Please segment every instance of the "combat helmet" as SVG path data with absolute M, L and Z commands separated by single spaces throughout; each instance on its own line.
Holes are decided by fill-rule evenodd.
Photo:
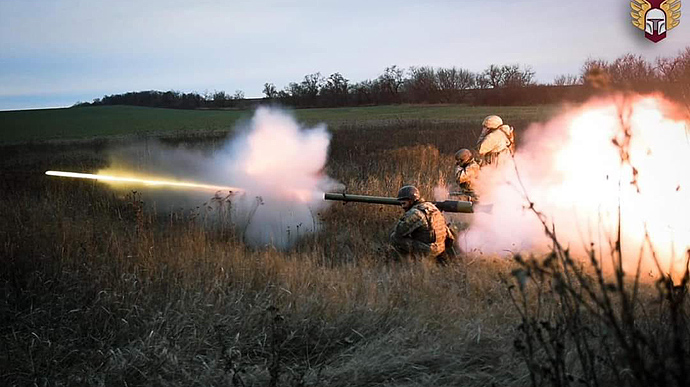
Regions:
M 407 185 L 400 188 L 397 195 L 397 200 L 402 200 L 406 199 L 411 200 L 414 202 L 420 201 L 421 197 L 419 190 L 415 186 Z
M 467 163 L 473 158 L 473 154 L 472 153 L 469 149 L 463 148 L 456 152 L 454 157 L 455 157 L 456 162 L 461 163 Z
M 485 128 L 490 129 L 490 130 L 499 128 L 503 124 L 503 120 L 499 116 L 495 115 L 491 115 L 486 117 L 483 121 L 482 126 Z

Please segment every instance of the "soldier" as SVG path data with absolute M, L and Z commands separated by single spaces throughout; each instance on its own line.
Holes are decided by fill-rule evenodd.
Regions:
M 458 200 L 462 200 L 475 202 L 478 200 L 478 196 L 475 191 L 475 183 L 480 171 L 480 166 L 476 161 L 471 151 L 467 149 L 462 149 L 455 153 L 456 166 L 455 167 L 455 176 L 458 187 Z
M 482 166 L 487 165 L 496 165 L 514 152 L 514 129 L 508 125 L 504 125 L 502 119 L 498 116 L 492 115 L 485 118 L 482 124 L 483 128 L 477 143 L 477 148 Z
M 452 236 L 449 231 L 444 217 L 439 210 L 433 203 L 425 201 L 420 195 L 419 191 L 416 187 L 407 185 L 401 188 L 398 192 L 397 198 L 405 213 L 396 225 L 394 230 L 390 237 L 391 242 L 396 251 L 403 255 L 411 255 L 418 258 L 439 260 L 446 249 L 446 243 L 451 240 Z

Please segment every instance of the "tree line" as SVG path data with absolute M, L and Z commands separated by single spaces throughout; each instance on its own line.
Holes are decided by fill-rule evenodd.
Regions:
M 206 93 L 202 95 L 194 92 L 186 93 L 182 93 L 178 91 L 168 91 L 164 92 L 160 91 L 151 90 L 147 91 L 129 92 L 122 94 L 107 95 L 101 98 L 94 99 L 91 103 L 85 102 L 79 102 L 74 106 L 123 105 L 180 109 L 223 108 L 241 107 L 245 97 L 243 91 L 237 90 L 234 95 L 230 95 L 223 91 L 216 91 L 212 93 Z
M 440 68 L 425 66 L 404 68 L 394 65 L 387 67 L 375 78 L 353 83 L 339 72 L 324 76 L 319 72 L 305 75 L 301 81 L 289 83 L 279 90 L 274 83 L 264 83 L 262 99 L 245 99 L 243 91 L 238 90 L 232 95 L 222 91 L 201 94 L 172 91 L 145 91 L 105 96 L 90 103 L 78 103 L 79 106 L 96 105 L 128 105 L 184 109 L 217 108 L 242 108 L 258 103 L 266 102 L 295 107 L 324 107 L 357 106 L 409 103 L 435 104 L 440 103 L 465 103 L 479 105 L 523 105 L 585 100 L 598 89 L 624 89 L 644 92 L 657 90 L 667 93 L 670 97 L 690 100 L 690 46 L 675 56 L 660 57 L 651 62 L 640 55 L 626 54 L 612 61 L 590 58 L 583 63 L 579 74 L 561 74 L 548 84 L 537 84 L 532 67 L 517 64 L 491 65 L 479 73 L 458 67 Z

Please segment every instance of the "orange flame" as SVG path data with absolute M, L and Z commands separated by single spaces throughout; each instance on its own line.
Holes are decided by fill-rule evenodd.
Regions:
M 618 209 L 620 205 L 621 240 L 627 247 L 627 266 L 631 268 L 642 250 L 649 256 L 654 249 L 664 271 L 682 272 L 686 253 L 690 246 L 690 156 L 690 146 L 686 122 L 668 117 L 669 102 L 657 97 L 646 97 L 627 102 L 609 103 L 584 109 L 571 120 L 568 126 L 568 140 L 554 156 L 554 168 L 563 176 L 562 185 L 552 185 L 547 193 L 547 199 L 561 209 L 575 208 L 576 218 L 591 227 L 603 228 L 607 235 L 612 235 L 618 227 Z
M 482 178 L 482 200 L 494 203 L 497 216 L 487 220 L 478 218 L 470 236 L 472 244 L 483 250 L 499 251 L 517 248 L 548 249 L 548 243 L 543 234 L 543 228 L 532 215 L 525 212 L 526 203 L 522 197 L 515 199 L 515 187 L 524 186 L 530 199 L 555 227 L 561 242 L 577 251 L 593 242 L 598 255 L 610 255 L 617 238 L 620 211 L 620 236 L 624 258 L 623 266 L 630 271 L 636 269 L 638 258 L 643 257 L 643 270 L 654 270 L 653 253 L 657 257 L 663 272 L 679 274 L 684 271 L 690 243 L 690 132 L 686 117 L 676 114 L 681 109 L 659 96 L 633 97 L 628 96 L 596 100 L 541 125 L 536 125 L 526 132 L 515 159 L 522 181 L 517 181 L 513 164 L 508 162 L 501 168 L 487 171 Z

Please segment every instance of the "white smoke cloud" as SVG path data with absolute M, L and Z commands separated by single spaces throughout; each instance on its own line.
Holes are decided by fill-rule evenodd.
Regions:
M 219 192 L 215 200 L 210 200 L 213 193 L 194 191 L 173 191 L 165 189 L 145 190 L 146 196 L 155 201 L 158 208 L 188 207 L 205 203 L 210 215 L 221 214 L 225 221 L 230 221 L 241 234 L 246 242 L 255 246 L 270 245 L 282 248 L 288 247 L 301 236 L 315 231 L 320 227 L 315 215 L 327 205 L 322 194 L 335 183 L 323 173 L 331 137 L 323 123 L 311 129 L 302 128 L 290 114 L 279 109 L 260 107 L 251 120 L 237 127 L 233 136 L 218 150 L 213 152 L 197 150 L 182 147 L 172 148 L 157 143 L 132 146 L 112 152 L 111 166 L 99 173 L 121 175 L 127 172 L 133 172 L 161 177 L 242 188 L 243 192 L 229 197 L 229 202 L 221 199 L 229 192 Z
M 510 252 L 538 252 L 548 250 L 550 243 L 536 215 L 530 211 L 524 192 L 540 212 L 547 216 L 547 225 L 554 226 L 561 242 L 580 255 L 590 243 L 606 258 L 610 254 L 610 243 L 616 236 L 619 200 L 621 210 L 622 240 L 627 269 L 634 269 L 642 248 L 649 259 L 649 250 L 645 243 L 645 229 L 665 270 L 682 261 L 690 244 L 690 148 L 687 123 L 675 113 L 673 105 L 659 97 L 617 97 L 592 101 L 579 108 L 572 109 L 544 124 L 533 124 L 526 132 L 513 162 L 509 160 L 498 168 L 484 167 L 479 183 L 482 202 L 494 204 L 492 215 L 476 214 L 471 228 L 462 242 L 469 248 L 493 253 Z M 626 138 L 621 128 L 621 119 L 630 125 L 629 164 L 621 164 L 620 146 Z M 648 259 L 644 269 L 654 267 Z M 515 170 L 516 164 L 520 179 Z

